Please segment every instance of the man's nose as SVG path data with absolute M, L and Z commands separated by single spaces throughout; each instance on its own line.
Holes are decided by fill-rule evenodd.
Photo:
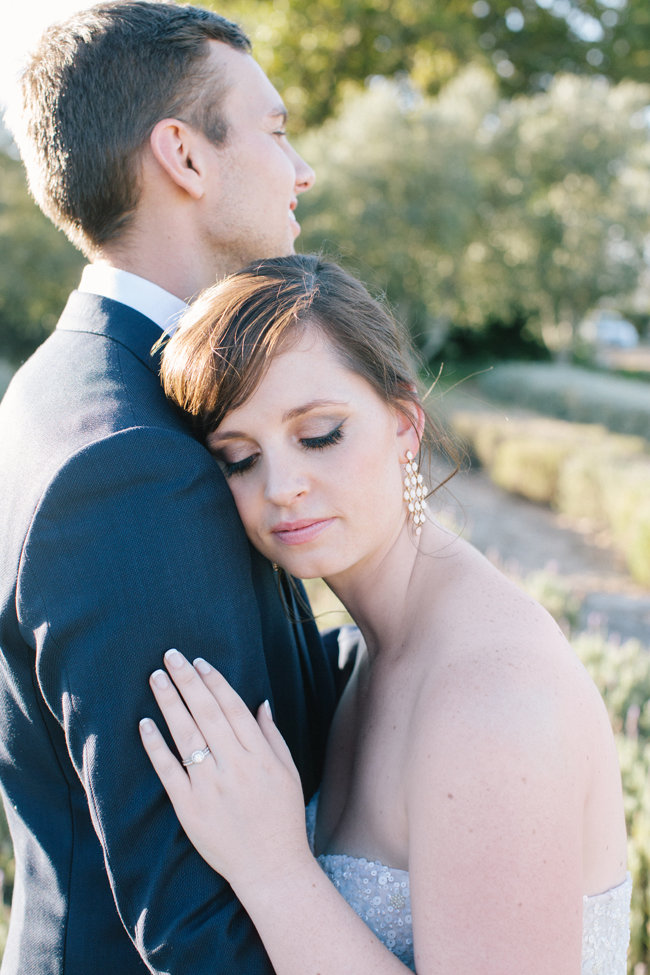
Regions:
M 294 162 L 296 173 L 296 178 L 295 187 L 298 194 L 309 190 L 314 184 L 316 177 L 314 171 L 308 164 L 299 154 L 294 151 Z

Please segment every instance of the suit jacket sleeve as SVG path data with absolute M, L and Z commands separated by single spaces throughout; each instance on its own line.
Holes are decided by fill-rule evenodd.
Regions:
M 271 967 L 250 921 L 225 882 L 208 868 L 189 844 L 140 744 L 137 720 L 146 715 L 160 718 L 148 685 L 148 675 L 161 664 L 163 652 L 170 647 L 211 660 L 255 707 L 270 693 L 258 607 L 250 577 L 250 553 L 228 489 L 215 465 L 200 444 L 173 430 L 132 428 L 95 442 L 70 458 L 45 491 L 32 523 L 20 564 L 18 606 L 25 639 L 36 646 L 37 677 L 46 704 L 63 728 L 70 757 L 84 788 L 120 917 L 139 952 L 153 973 L 270 975 Z

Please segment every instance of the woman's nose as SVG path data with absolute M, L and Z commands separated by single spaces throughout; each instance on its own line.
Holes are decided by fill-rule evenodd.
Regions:
M 295 469 L 279 467 L 268 472 L 265 488 L 265 499 L 279 507 L 288 507 L 307 493 L 307 480 Z

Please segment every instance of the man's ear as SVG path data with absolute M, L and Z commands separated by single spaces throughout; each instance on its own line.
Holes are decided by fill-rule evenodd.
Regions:
M 396 411 L 397 421 L 397 435 L 401 450 L 405 454 L 409 449 L 413 455 L 417 457 L 425 426 L 425 417 L 424 410 L 418 402 L 402 401 L 397 407 Z
M 200 133 L 177 119 L 169 118 L 160 120 L 155 126 L 150 136 L 150 147 L 155 159 L 171 180 L 194 199 L 200 199 L 205 191 L 203 179 L 204 171 L 203 158 L 205 150 Z

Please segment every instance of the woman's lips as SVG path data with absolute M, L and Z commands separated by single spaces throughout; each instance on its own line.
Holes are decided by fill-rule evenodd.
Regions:
M 334 518 L 327 518 L 325 519 L 305 519 L 293 522 L 284 522 L 277 525 L 271 530 L 277 539 L 288 545 L 296 545 L 311 541 L 315 538 L 333 522 Z

